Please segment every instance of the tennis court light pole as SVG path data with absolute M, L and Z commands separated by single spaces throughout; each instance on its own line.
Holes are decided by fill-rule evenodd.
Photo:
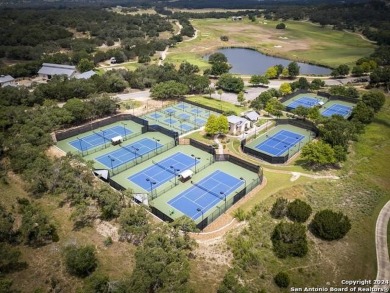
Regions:
M 110 157 L 111 169 L 114 174 L 113 166 L 113 162 L 115 161 L 115 159 L 108 155 L 109 159 Z
M 178 172 L 181 170 L 179 169 L 174 168 L 174 166 L 170 166 L 171 169 L 173 169 L 175 177 L 175 187 L 177 184 L 177 172 Z
M 83 150 L 81 140 L 78 136 L 77 139 L 78 139 L 80 146 L 80 148 L 82 156 L 83 156 Z
M 146 181 L 150 183 L 150 191 L 152 199 L 153 199 L 153 185 L 157 184 L 155 183 L 157 182 L 150 180 L 152 179 L 146 178 Z
M 153 137 L 153 141 L 154 139 L 156 144 L 155 145 L 155 151 L 157 154 L 158 143 L 160 140 L 161 139 L 157 139 Z
M 135 158 L 137 164 L 137 159 L 139 155 L 137 152 L 139 151 L 139 149 L 134 147 L 135 146 L 131 146 L 134 150 L 135 156 L 136 154 L 136 160 Z
M 127 126 L 124 122 L 120 123 L 123 125 L 124 133 L 124 139 L 126 136 L 126 127 L 124 126 Z
M 200 223 L 202 223 L 201 227 L 202 225 L 201 230 L 203 230 L 204 226 L 203 219 L 204 221 L 204 213 L 202 209 L 201 208 L 197 208 L 197 211 L 202 213 L 202 222 Z
M 191 154 L 191 157 L 193 157 L 195 162 L 195 173 L 197 173 L 197 169 L 196 168 L 197 164 L 197 160 L 200 160 L 202 158 L 198 157 L 197 157 L 193 154 Z
M 220 191 L 220 193 L 223 197 L 224 195 L 225 207 L 225 213 L 226 211 L 227 206 L 226 203 L 226 196 L 224 192 L 222 191 Z

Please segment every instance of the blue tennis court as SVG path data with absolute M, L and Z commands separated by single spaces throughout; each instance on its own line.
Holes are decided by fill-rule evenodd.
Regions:
M 78 138 L 68 143 L 75 148 L 80 151 L 85 151 L 110 142 L 113 137 L 120 136 L 125 137 L 133 132 L 127 128 L 123 126 L 115 126 L 107 129 L 95 130 L 93 134 L 84 137 Z
M 186 131 L 192 130 L 193 128 L 194 127 L 186 124 L 181 124 L 181 128 Z
M 175 208 L 194 220 L 198 218 L 203 214 L 220 202 L 225 200 L 232 193 L 245 183 L 243 181 L 221 171 L 217 170 L 202 180 L 169 201 L 168 204 Z
M 173 114 L 177 111 L 176 110 L 169 108 L 164 111 L 164 112 L 169 115 L 170 114 L 174 115 Z
M 164 123 L 171 125 L 169 124 L 174 124 L 178 121 L 177 120 L 170 118 L 168 118 L 162 121 L 166 122 Z
M 183 120 L 188 120 L 191 116 L 191 115 L 184 113 L 180 113 L 182 114 L 177 115 L 177 117 Z
M 175 177 L 179 172 L 189 169 L 200 161 L 196 160 L 192 157 L 179 152 L 161 161 L 157 162 L 153 162 L 153 165 L 129 177 L 127 179 L 136 184 L 145 190 L 150 191 L 154 189 Z
M 199 118 L 195 118 L 197 119 L 194 119 L 194 123 L 198 126 L 201 126 L 205 124 L 205 120 Z
M 182 102 L 179 103 L 174 105 L 174 107 L 179 108 L 183 110 L 189 107 L 190 106 Z
M 156 141 L 148 138 L 145 138 L 128 145 L 122 145 L 121 148 L 104 155 L 97 157 L 96 160 L 106 166 L 107 168 L 112 169 L 121 165 L 129 162 L 145 154 L 155 150 L 158 148 L 162 147 L 162 145 Z
M 291 109 L 296 109 L 297 107 L 302 106 L 306 108 L 311 108 L 319 104 L 319 100 L 315 98 L 309 97 L 302 97 L 298 99 L 289 104 L 287 107 Z
M 301 141 L 305 136 L 292 132 L 286 130 L 282 130 L 270 137 L 269 137 L 263 142 L 256 146 L 255 148 L 263 152 L 268 153 L 274 156 L 278 156 L 284 153 Z
M 160 119 L 158 118 L 162 117 L 162 115 L 157 113 L 154 113 L 150 115 L 151 117 L 155 119 Z
M 339 104 L 334 104 L 329 107 L 326 108 L 321 114 L 326 117 L 329 117 L 333 115 L 340 115 L 344 117 L 348 117 L 351 113 L 352 109 L 352 107 Z
M 203 112 L 203 111 L 198 108 L 194 108 L 196 109 L 192 109 L 191 112 L 197 115 Z

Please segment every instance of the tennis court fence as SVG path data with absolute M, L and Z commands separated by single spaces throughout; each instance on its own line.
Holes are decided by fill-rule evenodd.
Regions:
M 79 150 L 79 153 L 83 156 L 84 156 L 95 153 L 102 150 L 112 146 L 111 141 L 106 138 L 105 139 L 105 143 L 102 145 L 86 150 Z M 135 133 L 131 133 L 130 135 L 126 135 L 126 136 L 124 139 L 124 141 L 133 138 L 142 134 L 142 132 L 139 132 Z M 101 136 L 101 137 L 103 136 L 95 132 L 94 133 Z
M 178 132 L 174 131 L 171 130 L 159 125 L 155 124 L 148 126 L 148 131 L 152 131 L 151 132 L 155 131 L 160 132 L 172 138 L 174 138 L 176 145 L 177 145 L 179 135 Z
M 142 155 L 137 155 L 135 159 L 126 163 L 113 168 L 113 170 L 110 170 L 110 175 L 114 175 L 118 174 L 147 160 L 174 147 L 175 147 L 175 142 L 172 141 L 168 143 L 163 145 L 155 150 L 153 150 L 149 152 Z M 128 150 L 131 152 L 133 151 Z
M 219 109 L 215 108 L 199 103 L 185 99 L 182 99 L 179 101 L 184 102 L 188 104 L 192 104 L 191 105 L 206 109 L 220 114 L 224 112 Z
M 63 140 L 86 132 L 95 130 L 102 127 L 112 124 L 116 122 L 128 120 L 134 121 L 135 123 L 140 124 L 144 126 L 147 126 L 149 122 L 146 120 L 131 114 L 121 114 L 109 117 L 92 122 L 81 125 L 70 129 L 62 130 L 55 132 L 55 137 L 57 141 Z

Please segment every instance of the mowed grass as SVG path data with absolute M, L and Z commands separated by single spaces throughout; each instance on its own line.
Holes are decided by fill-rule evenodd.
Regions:
M 187 100 L 199 103 L 206 106 L 211 107 L 214 109 L 221 110 L 225 112 L 229 111 L 233 111 L 238 115 L 247 110 L 247 108 L 245 107 L 241 107 L 231 104 L 230 102 L 222 101 L 212 98 L 204 96 L 192 96 L 185 99 L 187 99 Z
M 177 44 L 175 48 L 170 48 L 167 60 L 174 63 L 186 60 L 194 64 L 201 64 L 206 68 L 205 62 L 202 58 L 206 54 L 213 52 L 222 47 L 248 47 L 256 49 L 263 53 L 284 58 L 332 67 L 335 67 L 341 64 L 353 65 L 355 61 L 362 57 L 367 56 L 374 51 L 375 45 L 363 39 L 358 35 L 341 31 L 332 30 L 331 28 L 318 26 L 308 22 L 290 21 L 286 21 L 287 29 L 278 31 L 275 27 L 278 22 L 261 19 L 257 19 L 256 22 L 251 22 L 247 19 L 240 22 L 234 22 L 230 19 L 197 19 L 192 21 L 193 26 L 198 30 L 198 37 L 194 40 Z M 228 42 L 224 42 L 219 39 L 221 35 L 226 35 L 230 38 Z

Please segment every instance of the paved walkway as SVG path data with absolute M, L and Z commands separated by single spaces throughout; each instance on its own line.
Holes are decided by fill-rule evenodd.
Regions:
M 386 281 L 390 282 L 390 265 L 388 248 L 387 229 L 387 225 L 389 224 L 390 216 L 390 201 L 389 200 L 385 206 L 382 209 L 377 219 L 376 226 L 375 237 L 376 241 L 377 263 L 377 275 L 376 280 L 381 281 Z M 383 292 L 388 292 L 390 288 L 390 284 L 384 284 L 382 285 L 375 285 L 374 288 L 382 288 L 388 291 L 380 291 Z M 380 292 L 375 290 L 372 292 Z

